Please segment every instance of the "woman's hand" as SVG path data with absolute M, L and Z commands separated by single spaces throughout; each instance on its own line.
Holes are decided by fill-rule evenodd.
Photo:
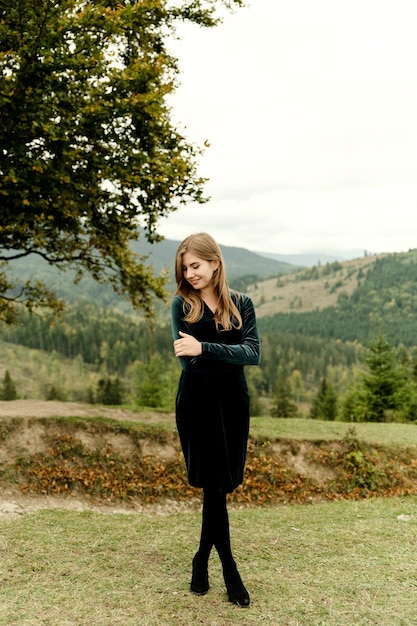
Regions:
M 189 357 L 200 356 L 202 353 L 202 346 L 200 342 L 191 335 L 185 333 L 179 330 L 180 339 L 175 340 L 173 343 L 175 355 L 177 357 Z

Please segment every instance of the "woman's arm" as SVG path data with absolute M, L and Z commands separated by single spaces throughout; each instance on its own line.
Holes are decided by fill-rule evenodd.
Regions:
M 238 305 L 242 318 L 242 341 L 236 344 L 229 344 L 206 342 L 201 342 L 190 334 L 190 329 L 183 319 L 184 315 L 182 300 L 179 296 L 174 298 L 171 307 L 171 320 L 175 354 L 179 359 L 183 370 L 198 363 L 201 357 L 210 360 L 217 360 L 238 365 L 258 365 L 260 361 L 260 341 L 257 329 L 255 312 L 252 301 L 249 297 L 241 295 Z
M 260 361 L 261 350 L 260 349 L 260 341 L 257 328 L 255 310 L 251 299 L 243 294 L 237 304 L 239 308 L 242 318 L 242 343 L 229 345 L 220 343 L 216 343 L 202 342 L 202 356 L 208 359 L 215 359 L 239 365 L 258 365 Z
M 188 365 L 193 365 L 196 361 L 196 355 L 201 353 L 201 343 L 189 334 L 189 329 L 184 320 L 183 301 L 181 297 L 175 296 L 171 304 L 171 322 L 172 334 L 174 341 L 174 350 L 175 354 L 179 359 L 182 369 L 186 369 Z M 185 333 L 188 338 L 193 340 L 197 344 L 198 352 L 196 352 L 194 357 L 188 348 L 188 352 L 179 340 L 180 340 Z M 182 349 L 178 349 L 180 345 Z

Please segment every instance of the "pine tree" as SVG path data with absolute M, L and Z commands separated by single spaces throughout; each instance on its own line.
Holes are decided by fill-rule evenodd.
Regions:
M 151 357 L 148 363 L 137 363 L 136 399 L 139 405 L 154 408 L 161 407 L 163 403 L 164 381 L 164 367 L 162 359 L 158 354 Z
M 108 377 L 107 378 L 99 380 L 97 386 L 96 398 L 98 403 L 109 405 L 118 405 L 122 404 L 122 400 L 123 392 L 121 382 L 117 376 L 114 380 Z
M 17 399 L 17 394 L 15 385 L 12 379 L 8 370 L 6 369 L 1 392 L 1 400 L 11 401 Z
M 293 396 L 291 386 L 288 377 L 283 369 L 279 369 L 276 389 L 276 403 L 271 415 L 274 417 L 282 417 L 287 418 L 296 417 L 298 412 L 297 406 L 293 400 Z
M 323 378 L 321 382 L 320 387 L 313 401 L 310 413 L 310 418 L 332 421 L 336 419 L 337 415 L 337 394 L 326 378 Z
M 386 421 L 388 411 L 402 410 L 408 404 L 409 388 L 409 375 L 401 357 L 400 350 L 392 347 L 383 336 L 379 335 L 377 339 L 370 343 L 366 361 L 368 369 L 362 376 L 363 397 L 365 406 L 365 413 L 364 417 L 365 421 L 382 422 Z

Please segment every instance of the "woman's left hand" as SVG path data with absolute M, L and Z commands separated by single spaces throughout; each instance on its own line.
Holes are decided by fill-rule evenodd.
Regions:
M 191 335 L 185 333 L 179 330 L 180 339 L 175 340 L 173 343 L 175 355 L 177 357 L 185 357 L 200 356 L 202 353 L 202 346 L 200 342 L 195 338 Z

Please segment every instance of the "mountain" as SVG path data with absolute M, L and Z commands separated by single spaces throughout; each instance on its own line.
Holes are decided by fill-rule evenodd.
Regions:
M 329 262 L 302 268 L 240 248 L 222 246 L 231 286 L 248 293 L 254 301 L 261 330 L 265 334 L 288 334 L 300 337 L 315 337 L 325 340 L 365 343 L 379 333 L 383 333 L 391 343 L 417 347 L 417 249 L 402 253 L 366 254 L 353 260 Z M 70 304 L 93 303 L 98 307 L 110 308 L 131 315 L 132 307 L 109 287 L 100 285 L 87 275 L 78 285 L 73 285 L 74 271 L 60 272 L 37 258 L 19 260 L 13 264 L 13 270 L 22 281 L 30 277 L 42 280 Z M 172 267 L 167 291 L 173 293 L 173 264 L 179 241 L 165 240 L 152 246 L 142 241 L 136 248 L 142 254 L 147 254 L 156 271 Z M 165 319 L 168 313 L 162 303 L 157 310 Z
M 270 278 L 249 286 L 247 292 L 252 298 L 257 309 L 257 317 L 263 317 L 283 313 L 304 313 L 312 311 L 319 311 L 337 305 L 342 293 L 350 297 L 354 293 L 361 281 L 365 280 L 367 274 L 384 255 L 370 256 L 343 262 L 338 261 L 301 269 L 291 274 L 277 278 Z
M 364 251 L 359 249 L 349 250 L 351 251 L 337 252 L 321 252 L 293 254 L 283 254 L 257 251 L 257 254 L 279 261 L 300 267 L 311 267 L 316 265 L 320 265 L 337 261 L 344 261 L 357 258 L 364 255 Z
M 396 345 L 417 346 L 417 249 L 402 253 L 389 253 L 365 257 L 343 262 L 335 262 L 298 271 L 288 275 L 255 283 L 247 288 L 247 293 L 253 298 L 261 328 L 266 332 L 284 333 L 344 341 L 366 343 L 380 333 L 386 336 L 388 341 Z
M 283 273 L 289 273 L 296 268 L 289 262 L 259 254 L 240 247 L 231 247 L 220 244 L 226 266 L 228 277 L 232 279 L 247 275 L 254 275 L 260 278 L 265 278 L 269 276 L 276 276 Z M 149 255 L 149 259 L 157 272 L 159 272 L 164 269 L 170 269 L 173 275 L 173 270 L 176 252 L 181 242 L 167 239 L 155 244 L 151 244 L 144 239 L 132 244 L 132 249 L 139 254 L 144 254 Z
M 75 270 L 60 271 L 54 266 L 49 264 L 35 254 L 15 261 L 10 266 L 10 275 L 18 278 L 21 283 L 29 279 L 42 281 L 60 297 L 71 303 L 75 303 L 81 299 L 86 300 L 94 300 L 98 305 L 115 307 L 128 311 L 130 306 L 108 286 L 97 283 L 89 275 L 85 275 L 78 284 L 74 284 Z M 236 288 L 243 288 L 239 277 L 250 276 L 252 280 L 257 279 L 261 280 L 271 276 L 276 276 L 289 273 L 296 268 L 291 264 L 259 255 L 246 249 L 221 245 L 224 257 L 230 284 Z M 140 255 L 147 255 L 149 264 L 153 266 L 155 272 L 159 273 L 163 270 L 168 270 L 169 276 L 168 291 L 172 291 L 174 287 L 174 263 L 176 252 L 180 242 L 166 239 L 158 243 L 150 244 L 144 237 L 138 242 L 132 242 L 133 251 Z

